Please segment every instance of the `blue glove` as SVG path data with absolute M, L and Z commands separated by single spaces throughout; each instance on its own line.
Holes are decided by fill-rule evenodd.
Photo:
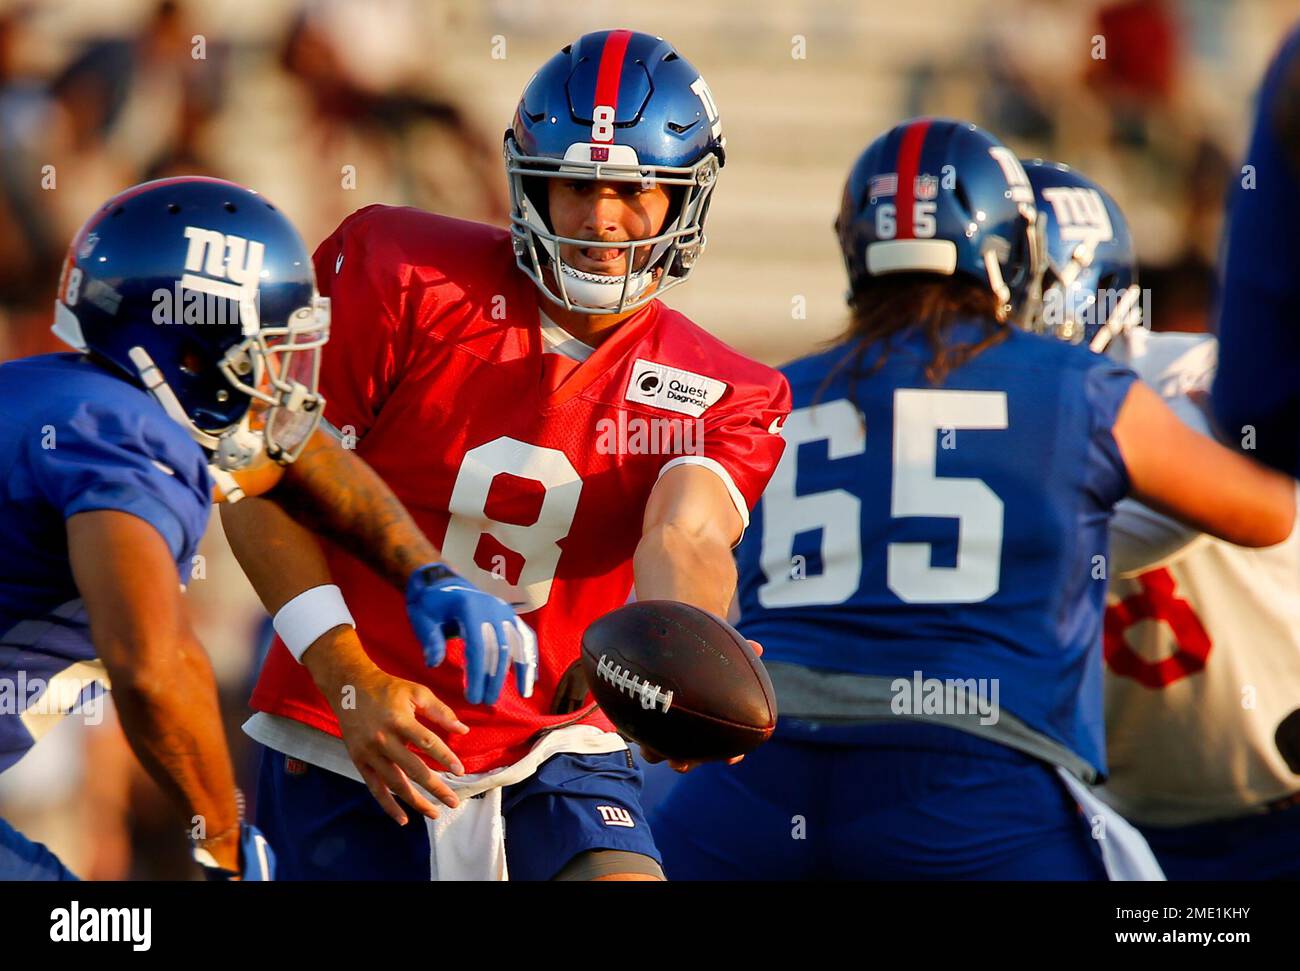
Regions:
M 465 643 L 466 674 L 465 697 L 471 704 L 494 704 L 499 698 L 510 664 L 514 662 L 517 687 L 522 697 L 531 697 L 536 676 L 538 656 L 536 638 L 531 628 L 517 617 L 512 607 L 502 600 L 475 587 L 440 562 L 419 568 L 413 573 L 407 585 L 406 602 L 410 622 L 423 647 L 427 665 L 437 667 L 446 657 L 446 637 L 460 637 Z
M 275 855 L 268 842 L 260 831 L 250 823 L 243 821 L 240 825 L 239 858 L 242 872 L 238 874 L 218 867 L 209 852 L 196 846 L 193 851 L 193 856 L 203 869 L 205 878 L 211 881 L 227 881 L 237 877 L 246 882 L 273 881 L 275 871 Z

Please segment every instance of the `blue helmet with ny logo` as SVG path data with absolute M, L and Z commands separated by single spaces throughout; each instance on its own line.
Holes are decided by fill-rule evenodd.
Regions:
M 1033 159 L 1024 165 L 1035 194 L 1039 211 L 1045 215 L 1045 235 L 1048 267 L 1044 277 L 1042 308 L 1031 329 L 1074 343 L 1086 342 L 1098 353 L 1117 335 L 1142 323 L 1141 300 L 1134 244 L 1121 209 L 1102 187 L 1065 164 Z
M 548 299 L 571 310 L 592 314 L 622 313 L 641 305 L 688 278 L 705 246 L 704 225 L 717 175 L 725 160 L 721 118 L 709 88 L 697 70 L 662 38 L 627 29 L 587 33 L 548 60 L 527 84 L 504 142 L 512 205 L 511 226 L 517 263 Z M 661 231 L 643 239 L 602 241 L 600 249 L 618 252 L 622 272 L 600 273 L 580 268 L 562 256 L 561 246 L 590 246 L 593 240 L 558 236 L 550 220 L 548 181 L 553 179 L 628 182 L 662 186 L 670 192 L 670 206 Z
M 320 420 L 324 404 L 317 390 L 320 351 L 328 337 L 329 303 L 317 293 L 310 254 L 288 219 L 259 194 L 226 180 L 197 177 L 180 177 L 139 184 L 111 198 L 88 219 L 71 242 L 61 273 L 52 331 L 61 339 L 146 389 L 210 456 L 214 469 L 228 472 L 248 468 L 264 455 L 286 464 L 296 458 Z
M 995 294 L 998 318 L 1024 324 L 1034 317 L 1044 260 L 1041 235 L 1032 188 L 1017 156 L 991 134 L 968 122 L 926 117 L 905 121 L 875 139 L 854 163 L 846 183 L 836 227 L 849 279 L 851 295 L 869 286 L 871 279 L 897 273 L 920 273 L 971 278 Z

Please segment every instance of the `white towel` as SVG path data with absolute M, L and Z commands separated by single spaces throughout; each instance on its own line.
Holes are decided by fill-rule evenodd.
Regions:
M 458 776 L 442 773 L 440 777 L 460 797 L 458 808 L 450 809 L 425 792 L 438 807 L 439 817 L 435 820 L 424 819 L 430 836 L 430 880 L 504 880 L 508 878 L 505 853 L 505 829 L 501 809 L 503 788 L 527 779 L 549 758 L 559 753 L 600 754 L 626 750 L 627 744 L 619 735 L 588 725 L 574 725 L 548 732 L 516 763 L 485 772 Z M 259 712 L 250 717 L 243 727 L 247 734 L 267 747 L 365 784 L 341 740 L 290 719 Z
M 1166 878 L 1155 856 L 1141 833 L 1118 813 L 1099 799 L 1086 785 L 1061 767 L 1057 771 L 1093 826 L 1101 850 L 1106 871 L 1112 881 L 1162 881 Z
M 473 798 L 463 796 L 455 810 L 438 803 L 438 819 L 423 818 L 428 833 L 430 852 L 430 879 L 434 881 L 473 880 L 503 881 L 508 879 L 504 839 L 504 819 L 501 812 L 502 800 L 502 786 L 496 786 Z

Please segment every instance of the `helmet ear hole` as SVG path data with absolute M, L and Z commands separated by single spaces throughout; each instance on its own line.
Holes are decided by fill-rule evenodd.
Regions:
M 199 376 L 206 368 L 206 363 L 202 355 L 195 348 L 191 347 L 185 349 L 180 353 L 178 363 L 180 370 L 188 375 Z
M 523 176 L 522 181 L 522 187 L 529 203 L 547 228 L 552 228 L 549 212 L 549 179 L 538 176 Z
M 520 187 L 527 207 L 531 207 L 533 214 L 543 227 L 553 233 L 554 229 L 550 215 L 549 202 L 549 179 L 538 176 L 521 176 Z M 536 249 L 536 259 L 544 266 L 551 261 L 551 254 L 546 246 L 540 244 Z
M 711 197 L 706 197 L 700 204 L 700 212 L 696 223 L 700 228 L 694 243 L 677 251 L 666 271 L 668 276 L 677 277 L 685 275 L 692 269 L 702 250 L 704 243 L 702 228 L 708 213 Z M 667 231 L 680 217 L 686 196 L 686 189 L 682 187 L 674 187 L 672 200 L 661 231 Z
M 954 181 L 953 196 L 954 200 L 962 212 L 968 219 L 973 217 L 973 208 L 964 181 L 959 178 Z
M 686 188 L 682 186 L 668 186 L 669 202 L 662 225 L 658 231 L 662 232 L 667 231 L 680 217 L 686 194 Z
M 1024 286 L 1033 270 L 1030 257 L 1028 239 L 1017 239 L 1012 245 L 1009 257 L 1009 261 L 1014 270 L 1006 281 L 1013 289 Z

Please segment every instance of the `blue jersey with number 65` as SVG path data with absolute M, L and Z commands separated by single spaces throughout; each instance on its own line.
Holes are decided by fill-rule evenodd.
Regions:
M 783 718 L 822 723 L 941 714 L 922 689 L 934 679 L 993 696 L 1000 710 L 952 722 L 1091 777 L 1105 772 L 1100 645 L 1106 583 L 1107 529 L 1113 505 L 1128 492 L 1128 476 L 1111 432 L 1135 374 L 1083 348 L 1012 329 L 1006 338 L 951 372 L 940 387 L 930 385 L 923 372 L 932 355 L 923 337 L 911 330 L 899 338 L 877 371 L 878 349 L 836 368 L 855 352 L 846 344 L 785 366 L 795 406 L 784 427 L 786 450 L 738 550 L 741 632 L 763 644 Z M 951 328 L 951 339 L 975 342 L 981 334 L 973 324 Z

